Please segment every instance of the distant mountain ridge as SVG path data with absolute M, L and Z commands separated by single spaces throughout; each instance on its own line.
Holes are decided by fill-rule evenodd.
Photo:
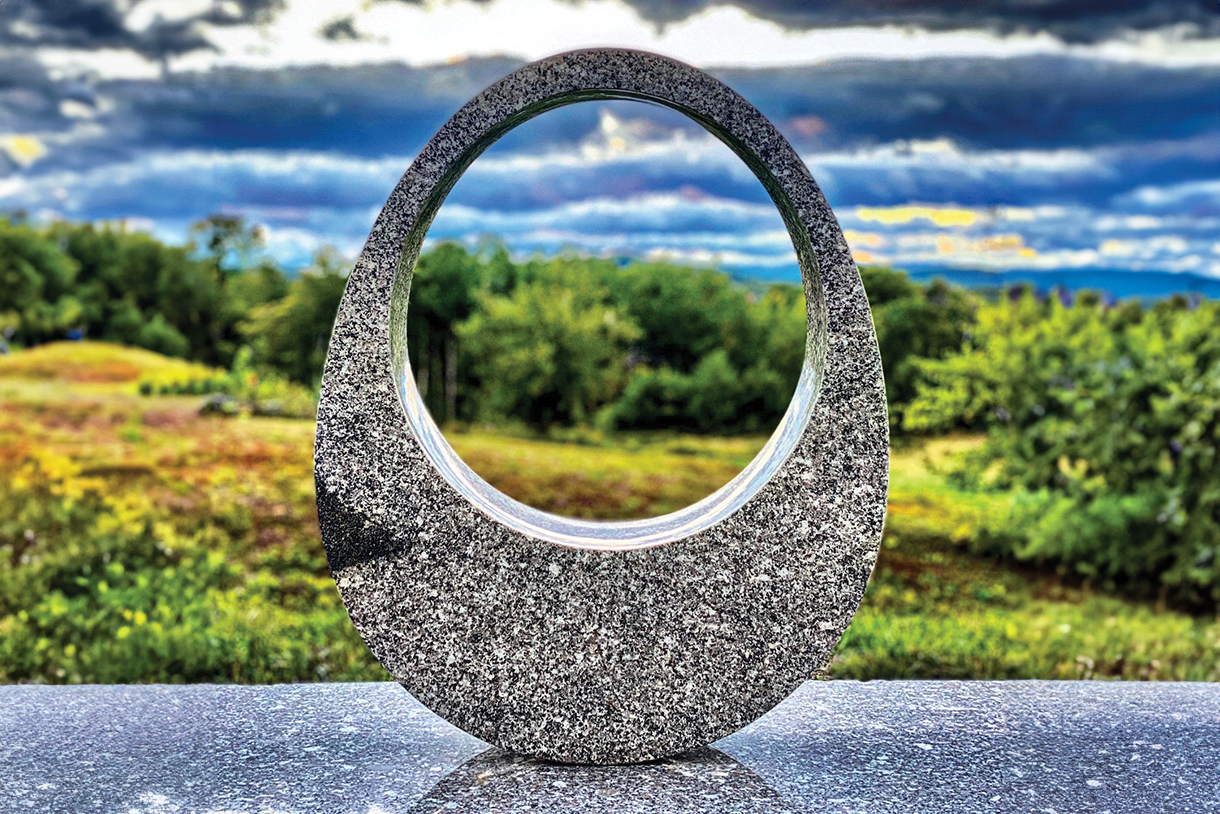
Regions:
M 1002 290 L 1021 285 L 1032 285 L 1036 290 L 1044 292 L 1059 288 L 1072 292 L 1087 290 L 1096 291 L 1117 300 L 1136 299 L 1147 302 L 1165 299 L 1174 295 L 1195 295 L 1212 299 L 1220 299 L 1220 279 L 1196 274 L 1153 271 L 1102 270 L 1020 271 L 999 272 L 938 267 L 901 267 L 914 281 L 927 282 L 939 278 L 971 290 Z M 747 287 L 763 287 L 777 283 L 794 283 L 798 281 L 788 274 L 777 274 L 738 272 L 730 276 Z
M 925 282 L 939 277 L 966 288 L 975 289 L 1002 289 L 1023 284 L 1031 284 L 1042 291 L 1060 287 L 1069 291 L 1091 290 L 1108 294 L 1119 300 L 1134 298 L 1147 301 L 1164 299 L 1177 294 L 1194 294 L 1209 298 L 1220 299 L 1220 279 L 1195 274 L 1153 271 L 1097 270 L 1068 270 L 1031 272 L 1026 270 L 1006 272 L 976 271 L 945 268 L 909 268 L 904 269 L 913 279 Z

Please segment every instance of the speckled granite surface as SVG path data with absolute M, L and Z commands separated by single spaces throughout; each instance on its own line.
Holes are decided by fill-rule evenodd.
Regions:
M 587 767 L 535 763 L 495 751 L 439 720 L 394 684 L 312 685 L 269 687 L 0 687 L 0 814 L 385 814 L 465 812 L 736 814 L 747 812 L 818 812 L 824 814 L 1216 814 L 1220 807 L 1220 684 L 820 682 L 807 684 L 768 716 L 705 751 L 641 766 Z
M 883 522 L 888 472 L 888 431 L 881 366 L 866 297 L 838 224 L 803 163 L 779 132 L 740 96 L 707 74 L 653 54 L 599 49 L 562 55 L 521 69 L 489 88 L 460 110 L 425 147 L 394 190 L 354 268 L 337 319 L 322 387 L 316 447 L 316 478 L 321 531 L 340 592 L 358 630 L 382 664 L 425 705 L 472 734 L 513 750 L 571 762 L 623 762 L 650 759 L 711 742 L 754 720 L 789 694 L 825 662 L 859 604 L 876 557 Z M 496 137 L 527 118 L 561 104 L 606 97 L 649 99 L 672 106 L 706 125 L 742 157 L 768 189 L 787 225 L 802 267 L 809 315 L 806 365 L 792 405 L 767 447 L 734 482 L 693 507 L 651 521 L 600 524 L 563 519 L 525 507 L 490 488 L 453 453 L 423 408 L 405 362 L 405 317 L 411 270 L 431 217 L 462 170 Z

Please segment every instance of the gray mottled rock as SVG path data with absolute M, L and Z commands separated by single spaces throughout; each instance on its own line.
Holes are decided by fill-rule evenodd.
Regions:
M 592 50 L 561 55 L 524 67 L 479 94 L 442 128 L 407 170 L 377 220 L 351 276 L 337 319 L 323 381 L 316 446 L 316 481 L 322 535 L 341 595 L 358 630 L 381 663 L 421 702 L 464 730 L 507 749 L 566 762 L 613 763 L 653 759 L 709 743 L 752 721 L 786 697 L 826 661 L 860 601 L 876 558 L 884 517 L 888 467 L 887 421 L 881 367 L 866 297 L 839 226 L 803 163 L 777 130 L 739 95 L 705 73 L 657 55 L 621 50 Z M 407 368 L 404 324 L 412 270 L 428 225 L 448 190 L 479 153 L 511 127 L 556 106 L 597 98 L 643 99 L 667 105 L 697 120 L 727 143 L 761 179 L 787 224 L 800 262 L 808 308 L 807 359 L 793 403 L 765 449 L 734 481 L 696 505 L 661 518 L 625 523 L 582 522 L 536 511 L 493 490 L 457 457 L 426 412 Z
M 606 767 L 560 766 L 508 756 L 442 722 L 393 684 L 302 685 L 265 687 L 203 686 L 0 687 L 0 814 L 446 814 L 450 812 L 554 812 L 757 814 L 761 812 L 818 812 L 838 814 L 1217 814 L 1220 802 L 1220 684 L 1088 682 L 833 682 L 810 682 L 760 721 L 704 750 L 650 764 Z

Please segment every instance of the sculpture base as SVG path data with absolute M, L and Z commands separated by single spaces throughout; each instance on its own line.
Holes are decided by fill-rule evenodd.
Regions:
M 0 686 L 0 812 L 138 812 L 146 814 L 201 812 L 355 812 L 458 811 L 870 812 L 1172 812 L 1220 811 L 1220 685 L 1066 682 L 810 682 L 777 709 L 746 729 L 690 756 L 636 766 L 584 767 L 536 763 L 494 751 L 435 717 L 394 684 L 259 686 Z

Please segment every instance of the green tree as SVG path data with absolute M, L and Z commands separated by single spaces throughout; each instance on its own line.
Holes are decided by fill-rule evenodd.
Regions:
M 517 285 L 509 297 L 483 296 L 481 309 L 456 329 L 465 353 L 480 382 L 478 398 L 484 414 L 518 419 L 537 429 L 587 421 L 595 411 L 618 393 L 626 376 L 627 346 L 642 335 L 638 326 L 616 308 L 610 293 L 597 277 L 575 264 L 559 260 L 542 267 L 530 282 Z
M 433 416 L 442 422 L 458 417 L 459 373 L 460 361 L 457 325 L 470 318 L 478 306 L 478 296 L 484 286 L 490 259 L 500 263 L 503 259 L 487 253 L 473 254 L 457 243 L 443 243 L 420 257 L 414 272 L 408 305 L 407 329 L 408 335 L 408 355 L 420 394 Z M 500 284 L 506 294 L 516 282 L 506 277 Z M 466 375 L 462 383 L 469 386 L 472 382 Z
M 77 262 L 80 270 L 76 279 L 76 291 L 82 305 L 85 334 L 96 339 L 144 347 L 172 355 L 188 356 L 212 364 L 226 364 L 230 358 L 213 340 L 222 309 L 223 293 L 205 265 L 192 258 L 186 248 L 167 246 L 148 234 L 86 224 L 56 224 L 48 235 Z
M 189 231 L 190 249 L 205 254 L 223 286 L 226 277 L 240 273 L 255 264 L 255 257 L 265 245 L 265 234 L 261 226 L 248 224 L 243 217 L 223 214 L 212 214 L 193 224 Z
M 966 292 L 939 279 L 927 285 L 920 285 L 910 280 L 905 273 L 882 267 L 862 267 L 861 273 L 871 309 L 884 369 L 891 427 L 895 431 L 914 428 L 919 422 L 903 422 L 908 406 L 916 397 L 924 360 L 943 358 L 959 349 L 974 319 L 975 302 Z
M 264 255 L 265 233 L 261 226 L 247 223 L 243 217 L 223 214 L 212 214 L 193 224 L 189 232 L 188 252 L 196 257 L 201 256 L 221 294 L 219 311 L 211 324 L 210 345 L 217 362 L 226 366 L 231 364 L 242 340 L 240 324 L 251 308 L 283 297 L 285 284 L 281 274 L 278 283 L 274 279 L 279 269 Z
M 695 269 L 660 263 L 634 263 L 622 268 L 607 264 L 599 269 L 613 297 L 641 328 L 642 334 L 634 347 L 650 365 L 666 365 L 681 372 L 689 372 L 710 352 L 723 348 L 736 366 L 746 366 L 755 360 L 759 350 L 756 343 L 762 336 L 749 319 L 749 303 L 744 289 L 734 285 L 726 275 L 710 269 Z
M 332 249 L 323 249 L 315 256 L 313 264 L 290 283 L 285 296 L 253 307 L 240 326 L 241 334 L 252 348 L 255 365 L 272 367 L 295 381 L 314 387 L 319 382 L 334 321 L 346 284 L 349 268 Z
M 68 329 L 78 324 L 83 315 L 80 301 L 71 294 L 79 270 L 76 262 L 53 242 L 30 226 L 0 219 L 0 319 L 4 323 L 0 328 L 14 328 L 13 337 L 18 344 L 35 344 L 62 338 Z

